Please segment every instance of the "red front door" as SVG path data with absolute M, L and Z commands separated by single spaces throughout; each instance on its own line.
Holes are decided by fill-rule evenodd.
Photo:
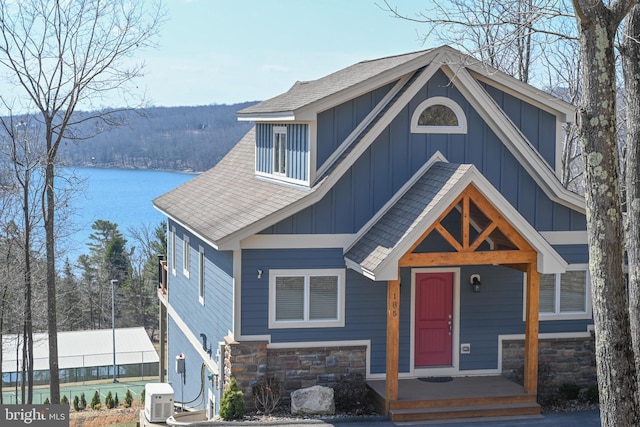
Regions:
M 453 300 L 453 273 L 417 273 L 416 278 L 415 299 L 415 366 L 419 367 L 436 366 L 452 366 Z

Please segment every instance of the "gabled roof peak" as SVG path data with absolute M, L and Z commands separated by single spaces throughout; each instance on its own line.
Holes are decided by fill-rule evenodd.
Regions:
M 478 59 L 463 53 L 447 45 L 439 47 L 368 60 L 364 60 L 315 80 L 303 81 L 296 81 L 290 89 L 286 92 L 239 111 L 238 116 L 239 120 L 259 121 L 264 120 L 314 120 L 316 113 L 373 89 L 395 81 L 408 74 L 435 61 L 445 64 L 466 68 L 480 76 L 503 87 L 507 87 L 527 98 L 532 99 L 557 111 L 571 119 L 572 106 L 483 63 Z

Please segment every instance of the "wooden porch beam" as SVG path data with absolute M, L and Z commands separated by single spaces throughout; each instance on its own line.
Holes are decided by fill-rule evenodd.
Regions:
M 400 301 L 400 280 L 393 280 L 388 282 L 387 332 L 386 345 L 386 381 L 385 404 L 386 410 L 388 415 L 390 403 L 398 399 L 398 382 L 399 360 L 399 335 Z
M 510 250 L 502 251 L 468 252 L 421 253 L 409 253 L 404 255 L 399 262 L 399 267 L 443 266 L 452 265 L 476 265 L 499 264 L 529 264 L 537 262 L 537 253 L 534 251 Z
M 539 321 L 539 280 L 540 276 L 537 270 L 536 263 L 530 263 L 527 269 L 526 298 L 525 347 L 524 386 L 524 392 L 532 394 L 537 393 L 538 370 L 538 343 Z

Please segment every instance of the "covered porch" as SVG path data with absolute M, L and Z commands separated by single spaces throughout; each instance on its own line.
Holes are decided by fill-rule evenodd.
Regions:
M 567 264 L 535 230 L 473 166 L 436 163 L 419 178 L 346 254 L 347 264 L 370 278 L 387 283 L 387 309 L 386 370 L 384 381 L 370 381 L 379 411 L 392 417 L 392 421 L 409 421 L 541 414 L 537 402 L 539 302 L 539 273 L 561 272 Z M 524 386 L 517 385 L 498 375 L 466 377 L 449 355 L 458 351 L 450 336 L 460 333 L 460 322 L 451 303 L 451 279 L 420 284 L 424 297 L 412 296 L 411 307 L 401 307 L 401 271 L 409 271 L 479 265 L 502 266 L 525 273 L 525 305 L 523 310 L 525 339 Z M 456 372 L 452 381 L 444 383 L 431 383 L 413 379 L 399 379 L 401 322 L 401 310 L 413 310 L 422 314 L 429 313 L 430 321 L 439 316 L 423 335 L 431 337 L 424 341 L 418 330 L 418 313 L 411 316 L 416 325 L 411 337 L 413 349 L 441 346 L 446 357 L 435 362 L 411 352 L 411 369 L 422 372 L 452 366 Z M 427 309 L 417 308 L 425 300 Z M 418 285 L 412 280 L 412 288 Z

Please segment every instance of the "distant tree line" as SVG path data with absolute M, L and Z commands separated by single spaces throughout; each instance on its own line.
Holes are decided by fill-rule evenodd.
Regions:
M 215 165 L 244 135 L 252 127 L 251 122 L 238 122 L 235 112 L 255 103 L 254 101 L 230 105 L 216 105 L 184 107 L 155 107 L 121 112 L 116 115 L 117 125 L 104 130 L 99 128 L 104 125 L 95 119 L 82 124 L 86 129 L 80 133 L 93 135 L 89 140 L 80 143 L 67 140 L 61 145 L 59 153 L 59 161 L 64 164 L 78 166 L 87 166 L 158 169 L 189 171 L 205 171 Z

